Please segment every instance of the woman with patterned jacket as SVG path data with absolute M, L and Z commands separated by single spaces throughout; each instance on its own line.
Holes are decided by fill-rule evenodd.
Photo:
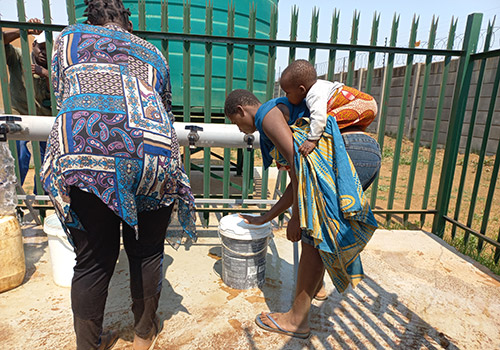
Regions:
M 130 282 L 135 335 L 133 345 L 136 350 L 153 348 L 160 329 L 160 321 L 156 315 L 161 290 L 164 238 L 176 248 L 181 243 L 182 233 L 195 240 L 194 215 L 194 198 L 180 158 L 179 144 L 173 126 L 173 116 L 171 112 L 171 89 L 168 64 L 156 47 L 131 33 L 130 11 L 124 8 L 121 0 L 85 0 L 87 24 L 71 25 L 63 31 L 56 42 L 52 64 L 52 82 L 60 110 L 49 137 L 49 143 L 43 167 L 43 183 L 53 202 L 57 213 L 75 249 L 76 259 L 71 294 L 77 349 L 111 349 L 119 336 L 114 332 L 102 333 L 102 325 L 108 288 L 120 250 L 120 223 L 130 269 Z M 182 232 L 167 231 L 174 203 L 178 204 L 179 221 L 182 225 Z

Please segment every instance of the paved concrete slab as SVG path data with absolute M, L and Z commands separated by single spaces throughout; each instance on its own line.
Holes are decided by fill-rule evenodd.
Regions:
M 366 277 L 355 289 L 349 289 L 342 295 L 335 292 L 330 281 L 326 280 L 326 287 L 331 293 L 328 300 L 323 302 L 314 301 L 311 318 L 312 336 L 305 341 L 263 331 L 254 324 L 254 317 L 261 311 L 286 311 L 291 303 L 294 290 L 292 244 L 287 241 L 282 230 L 277 230 L 268 250 L 266 270 L 266 283 L 263 288 L 240 291 L 229 288 L 219 279 L 220 263 L 220 249 L 216 225 L 200 231 L 199 242 L 175 251 L 166 245 L 165 277 L 159 311 L 164 327 L 155 349 L 189 350 L 198 349 L 440 349 L 500 349 L 500 281 L 483 268 L 430 234 L 420 231 L 394 231 L 378 230 L 362 255 Z M 75 349 L 70 302 L 70 289 L 59 287 L 52 282 L 50 258 L 46 238 L 39 227 L 24 229 L 25 248 L 27 259 L 27 273 L 24 283 L 17 288 L 0 294 L 0 344 L 2 349 Z M 119 330 L 121 338 L 114 349 L 130 349 L 133 337 L 128 286 L 128 268 L 126 256 L 122 250 L 112 282 L 106 310 L 105 327 Z

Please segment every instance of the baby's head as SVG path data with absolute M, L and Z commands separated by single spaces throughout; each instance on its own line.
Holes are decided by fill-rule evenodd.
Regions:
M 306 60 L 296 60 L 289 65 L 282 73 L 280 81 L 281 88 L 286 92 L 286 96 L 291 103 L 297 105 L 306 97 L 307 93 L 311 87 L 317 80 L 317 74 L 313 65 Z
M 255 114 L 261 104 L 257 97 L 248 90 L 238 89 L 231 92 L 227 97 L 225 101 L 224 110 L 225 114 L 233 124 L 236 124 L 241 132 L 250 134 L 256 131 L 255 123 Z

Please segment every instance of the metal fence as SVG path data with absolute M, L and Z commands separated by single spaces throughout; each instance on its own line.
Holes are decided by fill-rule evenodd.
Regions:
M 331 80 L 335 77 L 338 52 L 348 52 L 345 84 L 352 85 L 360 66 L 355 64 L 359 53 L 365 54 L 362 81 L 358 84 L 364 92 L 375 94 L 372 90 L 374 79 L 382 79 L 376 137 L 384 154 L 391 153 L 392 165 L 386 173 L 385 185 L 381 186 L 382 175 L 373 183 L 370 190 L 370 203 L 379 220 L 388 222 L 397 216 L 405 224 L 416 215 L 421 227 L 429 216 L 433 216 L 432 231 L 442 238 L 447 231 L 454 238 L 458 229 L 463 230 L 465 242 L 471 234 L 478 238 L 477 251 L 483 251 L 485 242 L 497 263 L 500 257 L 500 221 L 497 213 L 491 213 L 492 207 L 500 201 L 498 174 L 500 163 L 500 142 L 495 156 L 487 159 L 491 173 L 485 199 L 478 203 L 478 190 L 485 185 L 483 166 L 486 161 L 486 145 L 492 133 L 500 133 L 500 128 L 493 124 L 500 119 L 499 115 L 494 113 L 500 80 L 500 50 L 489 50 L 494 24 L 489 22 L 483 52 L 477 53 L 483 14 L 470 14 L 463 34 L 461 50 L 454 49 L 457 21 L 452 19 L 446 49 L 434 49 L 438 20 L 433 18 L 426 48 L 415 48 L 419 19 L 414 17 L 411 26 L 408 47 L 395 47 L 400 27 L 399 16 L 393 16 L 389 46 L 377 46 L 380 18 L 378 13 L 373 14 L 370 45 L 358 45 L 359 12 L 353 14 L 350 43 L 338 43 L 340 12 L 335 10 L 332 17 L 330 42 L 317 42 L 319 23 L 319 10 L 313 10 L 309 41 L 297 41 L 298 8 L 293 6 L 291 14 L 290 40 L 277 40 L 277 10 L 274 6 L 271 11 L 269 39 L 255 39 L 256 7 L 249 8 L 248 38 L 234 37 L 235 13 L 233 4 L 228 5 L 227 36 L 212 35 L 213 9 L 211 2 L 206 5 L 205 35 L 190 34 L 190 2 L 184 3 L 183 22 L 183 33 L 168 32 L 167 1 L 162 1 L 162 29 L 157 31 L 145 30 L 147 15 L 144 0 L 138 1 L 139 29 L 134 33 L 149 40 L 160 40 L 163 53 L 168 59 L 170 42 L 181 42 L 183 59 L 183 106 L 174 106 L 177 120 L 185 122 L 228 123 L 220 112 L 211 108 L 211 100 L 213 60 L 212 51 L 214 44 L 226 46 L 225 89 L 228 94 L 233 88 L 235 46 L 247 47 L 247 90 L 253 90 L 255 56 L 256 48 L 268 51 L 266 100 L 273 97 L 277 48 L 288 48 L 288 62 L 296 59 L 298 49 L 307 49 L 310 63 L 316 64 L 316 52 L 326 50 L 329 56 L 326 78 Z M 198 196 L 200 211 L 267 211 L 270 197 L 276 192 L 270 185 L 269 172 L 262 169 L 260 178 L 256 179 L 253 175 L 259 161 L 258 150 L 242 148 L 236 150 L 227 148 L 218 153 L 208 147 L 192 150 L 185 146 L 184 154 L 185 167 L 189 174 L 202 172 L 203 189 Z M 51 53 L 53 45 L 52 31 L 61 31 L 64 26 L 51 24 L 49 0 L 43 0 L 43 24 L 26 23 L 24 1 L 17 0 L 18 22 L 0 21 L 0 27 L 20 28 L 24 68 L 30 65 L 27 28 L 45 29 L 47 36 L 47 51 Z M 406 56 L 406 71 L 403 80 L 397 134 L 392 138 L 390 151 L 386 145 L 386 121 L 391 99 L 391 88 L 396 54 Z M 412 70 L 417 57 L 425 62 L 421 79 L 420 102 L 410 154 L 406 154 L 403 149 L 405 121 L 408 110 Z M 204 77 L 205 85 L 204 105 L 200 109 L 190 103 L 190 67 L 191 48 L 193 44 L 204 45 L 205 51 Z M 419 169 L 419 160 L 423 153 L 420 144 L 423 119 L 428 99 L 437 100 L 433 136 L 425 161 L 426 169 Z M 479 137 L 483 140 L 476 167 L 469 166 L 471 153 L 471 140 L 478 137 L 478 131 L 475 127 L 478 108 L 488 105 L 484 126 Z M 11 113 L 4 45 L 0 38 L 0 74 L 5 114 Z M 437 93 L 429 94 L 428 89 L 432 64 L 438 56 L 442 61 L 441 86 Z M 29 69 L 25 69 L 24 75 L 29 103 L 28 108 L 30 114 L 36 114 L 31 73 Z M 39 173 L 41 163 L 38 142 L 33 142 L 34 162 L 38 195 L 42 195 Z M 451 97 L 445 87 L 450 84 L 450 64 L 456 58 L 459 63 Z M 381 78 L 374 75 L 376 55 L 386 55 L 384 74 Z M 472 192 L 466 201 L 469 209 L 466 221 L 459 216 L 467 186 L 472 186 Z M 466 107 L 473 103 L 467 135 L 462 136 Z M 442 159 L 439 152 L 437 140 L 444 127 L 447 136 Z M 73 0 L 67 0 L 69 24 L 76 22 Z M 485 66 L 495 64 L 494 76 L 484 81 Z M 400 176 L 403 155 L 411 159 L 405 171 L 405 177 Z M 489 102 L 479 97 L 483 86 L 491 92 Z M 194 163 L 192 155 L 197 152 L 203 152 L 202 163 Z M 474 227 L 473 218 L 479 212 L 482 217 L 480 228 Z M 211 178 L 221 182 L 220 193 L 211 187 Z M 275 188 L 282 190 L 287 182 L 282 176 Z M 432 187 L 436 172 L 440 168 L 440 173 L 436 190 Z M 466 144 L 463 156 L 458 153 L 461 142 Z M 472 75 L 474 65 L 479 65 L 479 74 Z M 423 181 L 424 185 L 415 187 L 415 178 Z M 16 154 L 15 144 L 10 140 L 11 151 Z M 455 171 L 460 157 L 461 172 Z M 469 91 L 473 81 L 477 91 Z M 446 114 L 444 107 L 448 102 L 450 106 Z M 475 173 L 473 181 L 469 181 L 471 172 Z M 57 112 L 52 98 L 53 114 Z M 216 158 L 223 164 L 213 164 Z M 446 118 L 448 126 L 441 125 Z M 381 200 L 383 188 L 385 200 Z

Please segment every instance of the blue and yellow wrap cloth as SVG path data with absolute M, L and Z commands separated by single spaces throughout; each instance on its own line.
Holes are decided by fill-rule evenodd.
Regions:
M 315 246 L 319 251 L 325 267 L 338 291 L 343 292 L 351 283 L 354 287 L 364 276 L 360 257 L 360 253 L 364 248 L 378 226 L 364 193 L 355 169 L 346 151 L 342 136 L 334 117 L 329 117 L 327 123 L 326 128 L 315 149 L 306 157 L 302 156 L 297 150 L 306 139 L 309 126 L 308 118 L 299 119 L 291 128 L 294 140 L 295 156 L 294 160 L 298 181 L 298 194 L 300 222 L 301 228 L 314 239 Z M 274 149 L 271 154 L 279 164 L 286 165 L 286 159 Z

